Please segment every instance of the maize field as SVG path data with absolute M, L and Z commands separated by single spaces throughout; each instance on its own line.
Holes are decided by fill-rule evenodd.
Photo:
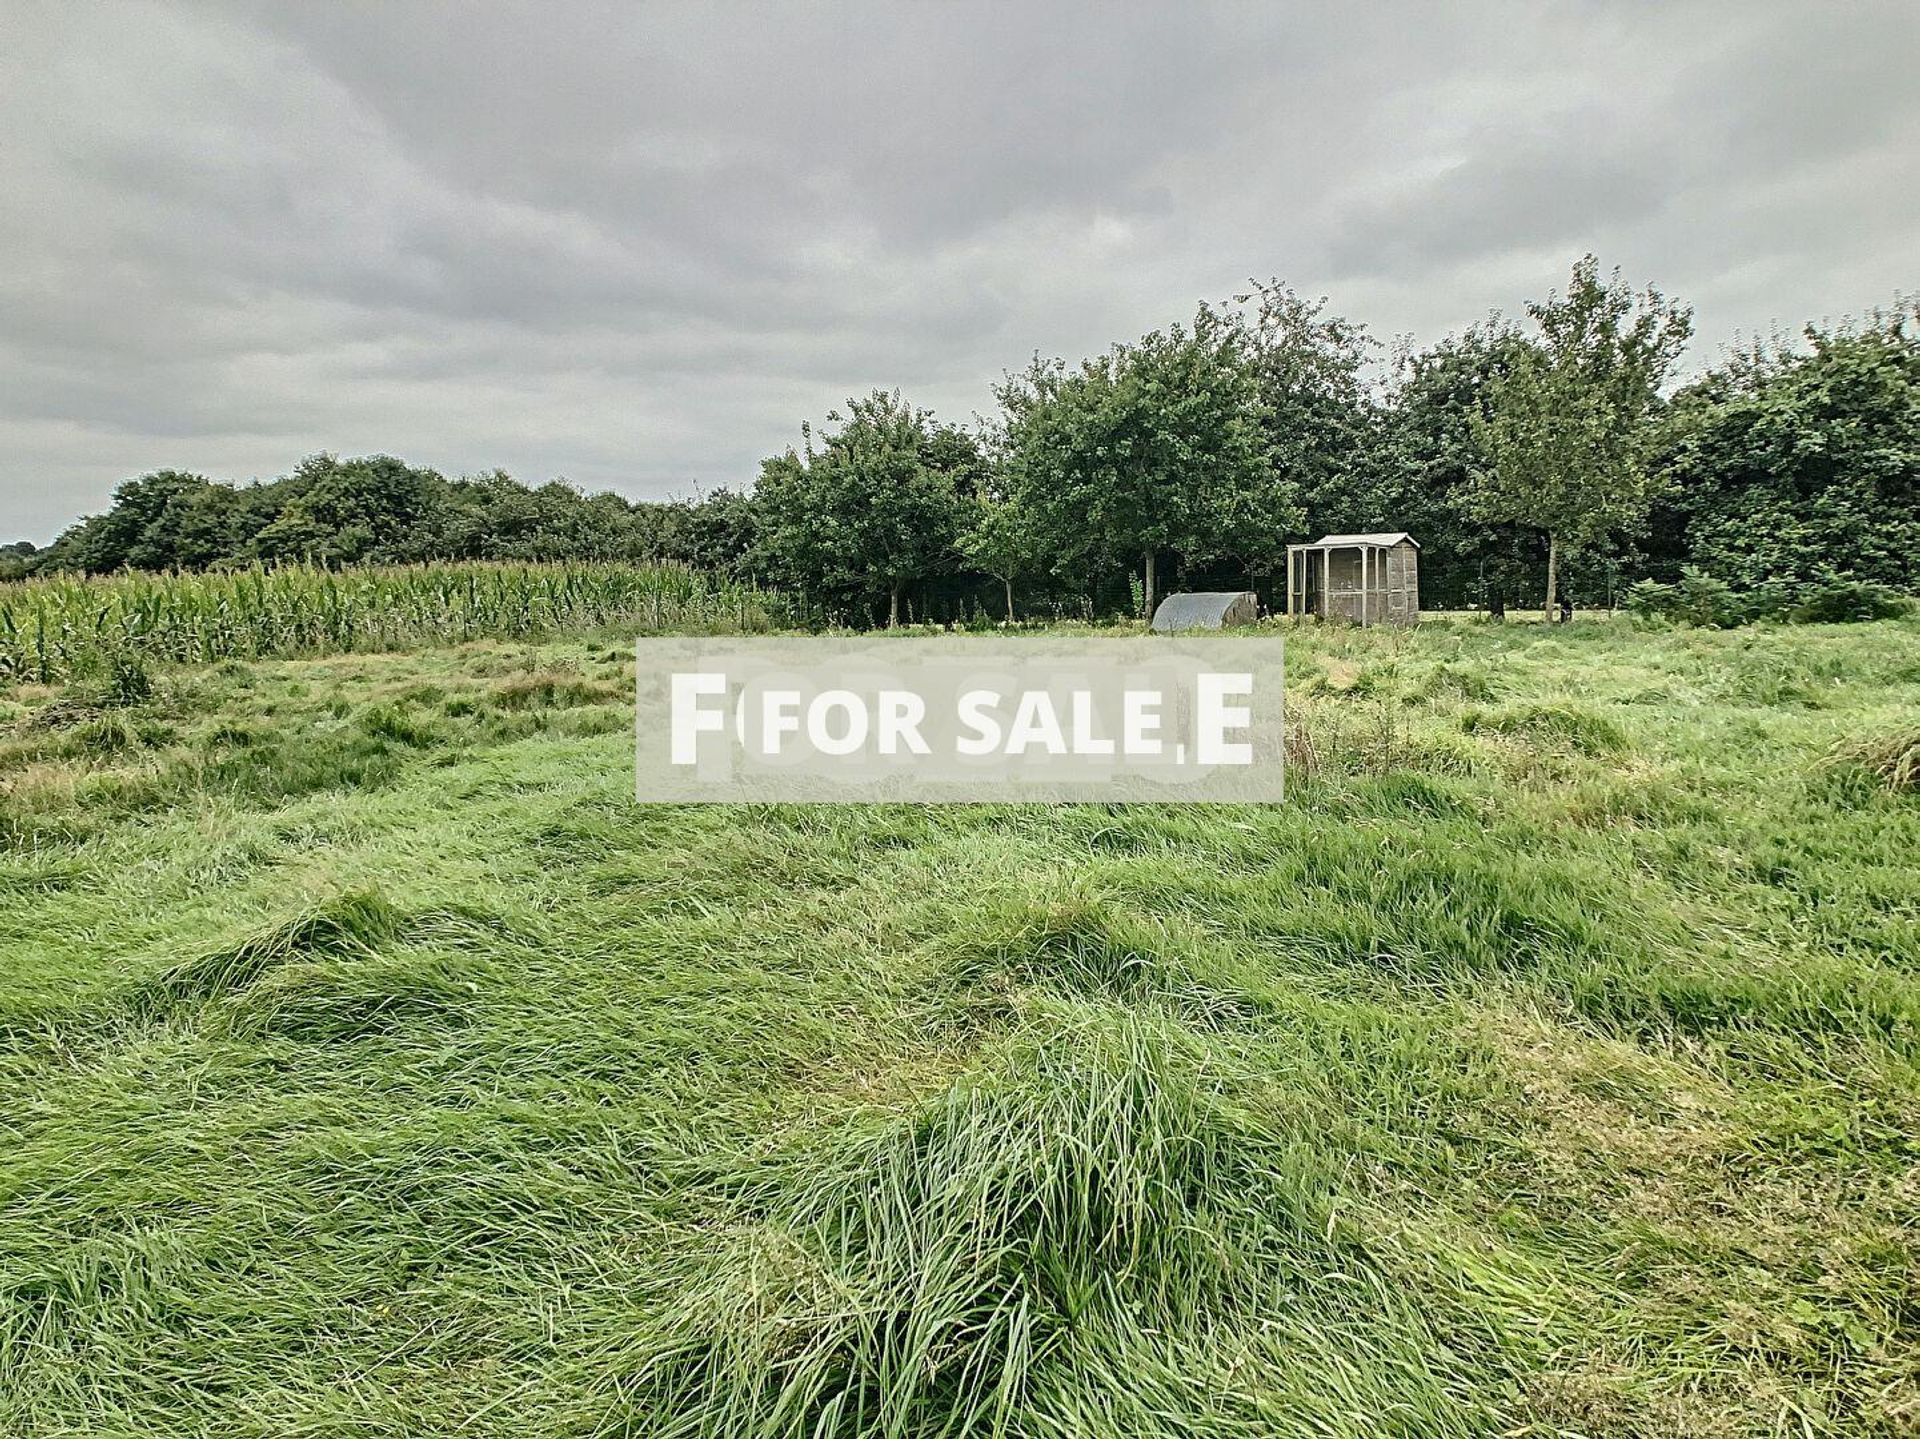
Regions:
M 753 630 L 777 623 L 783 612 L 776 596 L 681 567 L 594 562 L 498 563 L 467 562 L 339 571 L 301 565 L 213 573 L 129 574 L 92 578 L 48 578 L 0 585 L 0 682 L 52 683 L 104 673 L 127 661 L 198 662 L 392 649 L 481 638 L 531 639 L 558 632 L 622 623 L 638 629 L 713 627 Z

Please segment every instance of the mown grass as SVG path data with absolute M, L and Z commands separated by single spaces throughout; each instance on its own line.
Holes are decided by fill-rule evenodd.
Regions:
M 1296 767 L 1281 807 L 643 808 L 630 803 L 630 652 L 612 638 L 258 662 L 162 673 L 145 699 L 19 685 L 0 707 L 0 1433 L 31 1435 L 1898 1435 L 1920 1423 L 1920 810 L 1899 766 L 1920 700 L 1920 622 L 1716 633 L 1435 623 L 1411 635 L 1310 629 L 1289 637 Z

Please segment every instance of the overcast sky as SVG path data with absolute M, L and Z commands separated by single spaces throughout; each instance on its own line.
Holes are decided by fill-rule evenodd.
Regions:
M 759 461 L 848 394 L 888 385 L 954 419 L 989 408 L 991 382 L 1036 351 L 1076 357 L 1190 313 L 1255 276 L 1278 276 L 1389 339 L 1425 341 L 1548 290 L 1586 249 L 1696 306 L 1695 364 L 1737 336 L 1862 311 L 1920 287 L 1920 6 L 1851 4 L 1462 4 L 1434 7 L 827 3 L 772 7 L 94 4 L 0 0 L 0 537 L 45 540 L 129 476 L 167 466 L 238 480 L 282 474 L 307 452 L 391 452 L 451 474 L 493 467 L 648 497 L 749 482 Z

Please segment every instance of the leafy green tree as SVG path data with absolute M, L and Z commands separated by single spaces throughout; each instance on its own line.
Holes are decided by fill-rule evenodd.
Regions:
M 1043 563 L 1035 524 L 1016 499 L 983 493 L 968 501 L 969 517 L 958 542 L 961 555 L 978 571 L 1000 581 L 1004 592 L 1006 622 L 1010 625 L 1016 622 L 1014 595 L 1015 582 L 1039 570 Z
M 596 559 L 610 560 L 624 557 L 629 553 L 632 533 L 637 524 L 634 506 L 618 494 L 601 490 L 576 500 L 572 507 L 573 526 L 570 533 L 579 536 L 579 548 L 554 554 L 553 558 L 571 558 L 578 555 Z
M 1270 464 L 1265 409 L 1248 331 L 1237 317 L 1203 308 L 1190 331 L 1176 325 L 1068 368 L 1064 362 L 1038 360 L 998 389 L 1005 417 L 1005 470 L 1009 495 L 1032 525 L 1035 547 L 1051 555 L 1056 566 L 1141 562 L 1144 609 L 1151 614 L 1156 592 L 1158 558 L 1169 550 L 1195 560 L 1223 555 L 1243 535 L 1238 522 L 1249 509 L 1266 512 L 1278 531 L 1297 518 L 1293 488 Z
M 760 514 L 750 494 L 722 487 L 687 507 L 678 545 L 672 557 L 694 568 L 750 579 L 753 559 L 758 549 Z
M 632 553 L 640 523 L 635 507 L 614 493 L 587 495 L 561 480 L 531 488 L 499 470 L 450 482 L 386 455 L 345 460 L 323 454 L 304 460 L 291 474 L 270 482 L 239 487 L 176 471 L 159 471 L 122 484 L 109 511 L 71 526 L 36 563 L 50 569 L 87 570 L 201 568 L 300 558 L 331 564 L 406 562 L 431 559 L 522 559 L 615 558 Z
M 147 567 L 195 570 L 243 564 L 249 540 L 258 527 L 258 485 L 240 489 L 225 483 L 211 483 L 192 492 L 174 507 L 171 531 L 148 560 L 159 561 Z
M 541 528 L 540 508 L 531 490 L 502 469 L 453 480 L 415 525 L 431 530 L 434 545 L 447 557 L 465 559 L 537 558 Z
M 320 453 L 303 461 L 275 490 L 285 501 L 276 516 L 253 537 L 253 553 L 263 560 L 303 560 L 334 565 L 420 557 L 405 553 L 400 538 L 413 535 L 443 497 L 445 482 L 435 471 L 414 468 L 389 455 L 343 460 Z
M 817 447 L 809 430 L 803 454 L 792 450 L 764 462 L 755 496 L 759 527 L 759 551 L 783 574 L 810 589 L 839 587 L 887 596 L 889 627 L 900 624 L 902 596 L 908 584 L 952 567 L 964 515 L 958 473 L 977 459 L 926 411 L 905 403 L 897 392 L 877 391 L 849 402 L 846 413 L 832 412 Z
M 1539 586 L 1536 546 L 1531 531 L 1481 518 L 1470 505 L 1477 475 L 1489 466 L 1475 427 L 1488 416 L 1493 391 L 1526 341 L 1496 317 L 1421 351 L 1400 354 L 1383 418 L 1382 449 L 1366 483 L 1356 488 L 1354 505 L 1344 513 L 1329 514 L 1327 528 L 1341 531 L 1408 530 L 1422 543 L 1420 577 L 1424 603 L 1440 606 L 1478 604 L 1503 615 L 1507 602 Z
M 656 562 L 672 557 L 674 547 L 679 544 L 686 506 L 684 501 L 641 501 L 633 503 L 624 539 L 622 557 L 630 560 Z
M 428 501 L 402 538 L 382 548 L 389 557 L 405 559 L 440 557 L 511 560 L 612 559 L 626 554 L 635 520 L 632 507 L 617 495 L 603 493 L 587 496 L 562 480 L 530 488 L 499 469 L 486 474 L 461 479 L 428 494 Z
M 316 514 L 304 498 L 296 497 L 284 506 L 269 524 L 263 527 L 254 537 L 253 552 L 257 558 L 270 562 L 305 561 L 316 563 L 342 563 L 363 557 L 373 540 L 373 530 L 362 526 L 343 529 Z
M 1514 352 L 1492 387 L 1488 412 L 1472 424 L 1487 461 L 1471 492 L 1471 509 L 1485 520 L 1529 526 L 1546 534 L 1548 550 L 1545 608 L 1548 620 L 1554 618 L 1562 550 L 1580 550 L 1644 521 L 1652 484 L 1646 461 L 1660 389 L 1691 331 L 1691 312 L 1651 288 L 1636 297 L 1617 274 L 1603 280 L 1596 258 L 1590 254 L 1575 264 L 1568 290 L 1527 306 L 1540 336 Z
M 1377 473 L 1381 435 L 1379 414 L 1365 381 L 1365 368 L 1374 343 L 1360 325 L 1328 313 L 1326 298 L 1310 301 L 1276 279 L 1257 283 L 1232 303 L 1248 307 L 1249 349 L 1264 406 L 1269 455 L 1282 486 L 1298 497 L 1302 513 L 1272 512 L 1256 502 L 1241 516 L 1231 554 L 1247 566 L 1250 575 L 1283 555 L 1288 532 L 1301 523 L 1319 533 L 1355 527 Z
M 29 541 L 23 540 L 0 546 L 0 582 L 23 578 L 29 573 L 33 560 L 39 552 L 37 546 Z
M 115 491 L 111 508 L 106 513 L 86 518 L 57 538 L 40 564 L 45 568 L 104 573 L 127 568 L 164 570 L 205 560 L 183 558 L 182 531 L 193 527 L 191 519 L 209 491 L 219 487 L 204 476 L 176 470 L 160 470 L 123 482 Z
M 1842 577 L 1915 592 L 1920 583 L 1920 310 L 1912 306 L 1853 326 L 1805 329 L 1806 348 L 1756 347 L 1677 393 L 1664 426 L 1662 470 L 1669 484 L 1663 512 L 1683 560 L 1751 595 L 1761 612 L 1784 611 L 1806 590 Z

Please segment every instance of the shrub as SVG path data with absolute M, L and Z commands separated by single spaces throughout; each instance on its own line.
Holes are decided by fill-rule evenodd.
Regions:
M 1832 576 L 1805 592 L 1788 613 L 1788 618 L 1797 623 L 1834 623 L 1865 622 L 1896 617 L 1906 612 L 1908 603 L 1885 586 L 1839 576 Z
M 1667 619 L 1691 625 L 1730 628 L 1756 617 L 1751 601 L 1735 592 L 1723 581 L 1696 569 L 1687 568 L 1678 584 L 1663 584 L 1651 581 L 1641 581 L 1630 588 L 1626 597 L 1627 608 L 1637 616 Z
M 1671 617 L 1677 608 L 1678 594 L 1676 586 L 1651 580 L 1641 580 L 1629 587 L 1624 597 L 1624 603 L 1629 612 L 1639 617 L 1650 619 Z
M 1790 593 L 1775 584 L 1743 593 L 1701 570 L 1688 568 L 1677 585 L 1642 580 L 1628 589 L 1626 607 L 1637 616 L 1670 620 L 1691 625 L 1730 628 L 1756 619 L 1783 617 L 1795 623 L 1830 623 L 1863 622 L 1896 617 L 1908 611 L 1911 603 L 1884 586 L 1833 574 L 1813 586 Z
M 1706 572 L 1692 567 L 1683 568 L 1681 580 L 1677 586 L 1677 615 L 1687 623 L 1699 626 L 1731 627 L 1750 617 L 1743 602 L 1736 597 L 1730 585 Z

